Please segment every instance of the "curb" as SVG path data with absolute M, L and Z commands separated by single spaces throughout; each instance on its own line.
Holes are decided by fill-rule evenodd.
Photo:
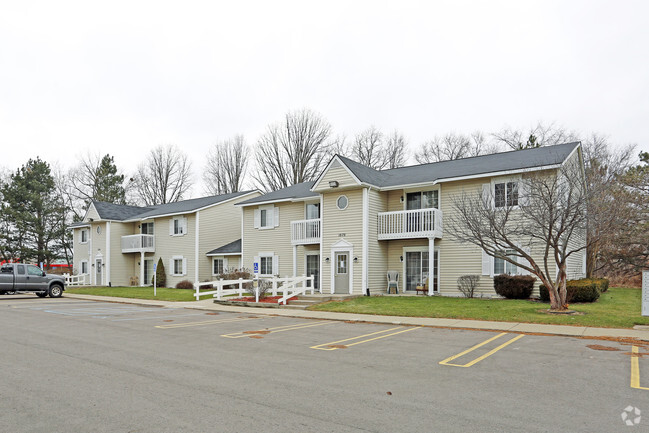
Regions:
M 342 321 L 362 323 L 378 323 L 396 325 L 421 326 L 438 328 L 502 332 L 576 337 L 597 339 L 606 338 L 623 338 L 649 341 L 649 330 L 610 328 L 603 328 L 579 326 L 489 321 L 455 319 L 443 318 L 431 318 L 396 316 L 383 316 L 352 313 L 345 313 L 274 308 L 270 309 L 264 308 L 216 304 L 212 300 L 183 302 L 163 301 L 71 294 L 66 293 L 64 297 L 102 302 L 108 302 L 172 308 L 181 308 L 208 311 L 219 311 L 313 319 Z

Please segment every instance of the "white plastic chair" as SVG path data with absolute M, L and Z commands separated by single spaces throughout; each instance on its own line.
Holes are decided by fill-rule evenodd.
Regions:
M 398 285 L 399 273 L 396 271 L 388 271 L 387 274 L 387 280 L 388 284 L 387 291 L 389 295 L 390 293 L 390 288 L 393 287 L 395 288 L 395 294 L 398 294 Z

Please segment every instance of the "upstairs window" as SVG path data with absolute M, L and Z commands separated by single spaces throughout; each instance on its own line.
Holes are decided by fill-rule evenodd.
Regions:
M 279 207 L 275 207 L 274 205 L 264 205 L 266 206 L 261 206 L 257 209 L 254 210 L 254 227 L 258 229 L 271 229 L 275 227 L 279 226 Z
M 310 203 L 306 205 L 306 219 L 310 220 L 313 219 L 319 219 L 320 217 L 320 203 Z
M 494 205 L 496 208 L 505 207 L 518 206 L 519 202 L 519 197 L 518 182 L 503 182 L 494 184 Z
M 170 236 L 181 236 L 187 234 L 187 218 L 183 217 L 176 217 L 170 220 Z
M 80 233 L 81 233 L 80 239 L 80 243 L 82 243 L 83 244 L 88 242 L 88 230 L 86 229 L 82 229 Z

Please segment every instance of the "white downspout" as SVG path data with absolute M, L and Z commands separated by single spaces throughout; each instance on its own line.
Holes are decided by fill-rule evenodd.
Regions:
M 199 228 L 200 222 L 199 217 L 199 213 L 197 210 L 196 214 L 195 243 L 195 284 L 198 284 L 199 280 Z
M 111 222 L 107 220 L 106 227 L 106 266 L 105 277 L 107 286 L 111 285 L 111 227 Z
M 364 295 L 369 288 L 368 286 L 369 264 L 368 251 L 369 239 L 369 188 L 363 188 L 362 193 L 362 219 L 363 223 L 362 240 L 362 277 L 361 290 Z

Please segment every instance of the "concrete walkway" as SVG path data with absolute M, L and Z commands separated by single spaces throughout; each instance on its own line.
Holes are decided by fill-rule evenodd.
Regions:
M 171 308 L 181 308 L 251 314 L 262 314 L 289 317 L 377 323 L 467 329 L 478 330 L 488 330 L 525 333 L 535 333 L 566 336 L 593 337 L 634 338 L 649 341 L 649 329 L 626 329 L 525 323 L 470 320 L 375 315 L 287 309 L 271 308 L 242 307 L 216 304 L 210 299 L 187 302 L 176 302 L 100 296 L 64 293 L 64 297 L 68 298 L 108 302 L 124 303 Z

